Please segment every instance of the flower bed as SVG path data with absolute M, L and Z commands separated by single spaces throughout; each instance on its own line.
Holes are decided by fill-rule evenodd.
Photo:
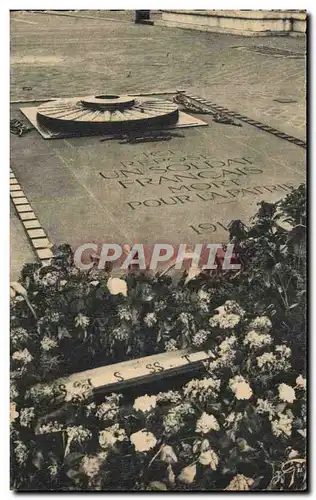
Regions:
M 247 228 L 238 220 L 230 225 L 230 236 L 242 264 L 241 271 L 201 273 L 191 277 L 186 274 L 174 280 L 170 276 L 131 272 L 123 279 L 112 278 L 110 272 L 98 271 L 81 272 L 74 267 L 70 248 L 66 245 L 57 250 L 51 266 L 28 265 L 23 269 L 21 282 L 28 294 L 13 297 L 11 309 L 12 486 L 19 490 L 44 490 L 101 489 L 144 490 L 303 489 L 305 485 L 305 258 L 305 188 L 301 186 L 277 204 L 261 203 L 251 227 Z M 117 362 L 186 347 L 209 349 L 211 358 L 202 377 L 182 385 L 178 391 L 167 391 L 167 384 L 162 388 L 163 392 L 132 401 L 127 395 L 111 395 L 102 400 L 84 383 L 78 383 L 75 392 L 65 397 L 53 381 L 68 374 Z M 116 478 L 117 470 L 122 471 L 119 483 Z
M 266 317 L 258 317 L 251 321 L 245 319 L 244 311 L 235 303 L 229 302 L 212 319 L 215 334 L 211 343 L 210 360 L 205 363 L 205 371 L 200 378 L 193 379 L 178 389 L 138 397 L 133 400 L 129 395 L 113 394 L 105 397 L 95 396 L 82 384 L 72 398 L 56 409 L 54 405 L 55 394 L 49 384 L 38 386 L 19 396 L 15 387 L 11 387 L 15 402 L 12 407 L 12 469 L 13 486 L 20 490 L 99 490 L 222 490 L 303 489 L 305 485 L 305 445 L 306 427 L 305 378 L 293 370 L 291 350 L 286 344 L 277 344 L 270 320 Z

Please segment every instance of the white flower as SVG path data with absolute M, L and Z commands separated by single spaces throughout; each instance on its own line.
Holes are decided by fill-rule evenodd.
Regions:
M 229 386 L 234 393 L 235 393 L 235 397 L 239 400 L 245 400 L 250 399 L 253 393 L 253 392 L 248 382 L 246 382 L 244 378 L 240 376 L 235 376 L 234 378 L 230 379 L 229 384 Z
M 215 431 L 219 431 L 220 427 L 218 422 L 216 418 L 213 415 L 203 412 L 201 416 L 198 420 L 196 426 L 196 432 L 204 434 L 209 432 L 213 430 Z
M 155 436 L 150 432 L 148 432 L 144 430 L 141 430 L 135 433 L 134 433 L 130 436 L 130 440 L 134 446 L 136 451 L 143 452 L 149 451 L 150 449 L 154 448 L 157 442 L 157 440 Z
M 12 344 L 15 348 L 19 346 L 19 344 L 21 344 L 26 343 L 29 337 L 29 333 L 28 332 L 25 328 L 19 327 L 17 328 L 12 328 L 10 334 L 10 336 Z
M 226 313 L 222 314 L 219 314 L 210 318 L 209 323 L 211 327 L 218 327 L 222 329 L 231 329 L 235 327 L 239 323 L 241 318 L 240 315 L 235 314 L 231 313 Z
M 28 449 L 26 445 L 21 441 L 15 441 L 14 444 L 15 444 L 14 451 L 15 456 L 18 463 L 20 465 L 24 464 L 26 462 L 28 455 Z
M 54 285 L 58 282 L 59 278 L 59 276 L 58 272 L 47 272 L 45 275 L 41 280 L 42 285 L 47 286 Z
M 296 384 L 297 388 L 306 390 L 306 379 L 301 376 L 303 375 L 299 375 L 296 379 Z
M 202 289 L 201 288 L 198 292 L 198 299 L 202 301 L 209 301 L 211 297 L 211 294 L 208 292 Z
M 86 380 L 81 380 L 83 381 L 78 381 L 71 384 L 70 383 L 66 385 L 67 393 L 65 399 L 66 402 L 75 401 L 83 401 L 87 399 L 91 396 L 93 390 L 92 386 L 90 382 Z
M 233 424 L 234 428 L 238 423 L 243 417 L 242 413 L 238 412 L 239 413 L 232 412 L 225 418 L 225 422 L 224 427 L 229 427 Z
M 115 444 L 117 440 L 114 436 L 113 432 L 108 428 L 99 432 L 99 441 L 100 447 L 104 449 L 111 448 Z
M 109 278 L 107 282 L 107 289 L 108 287 L 110 293 L 113 295 L 124 294 L 122 295 L 127 296 L 127 283 L 123 279 L 117 278 Z
M 80 313 L 75 317 L 75 326 L 78 327 L 87 328 L 90 322 L 90 320 L 87 316 Z
M 277 345 L 275 348 L 275 352 L 279 354 L 282 359 L 287 358 L 289 358 L 291 355 L 291 350 L 288 346 L 284 345 Z
M 269 352 L 270 353 L 263 353 L 261 356 L 257 357 L 257 364 L 259 368 L 264 368 L 269 369 L 277 366 L 278 362 L 277 358 L 276 357 L 273 353 Z
M 150 327 L 154 326 L 157 322 L 157 318 L 155 313 L 153 312 L 149 313 L 148 312 L 144 318 L 144 323 L 149 327 Z
M 51 321 L 53 323 L 57 323 L 59 322 L 61 317 L 59 313 L 58 312 L 54 312 L 49 315 L 49 321 Z
M 54 397 L 55 389 L 54 385 L 50 384 L 46 384 L 45 383 L 41 384 L 38 384 L 34 386 L 27 390 L 26 395 L 27 398 L 32 400 L 35 401 L 40 400 L 43 398 L 52 398 Z
M 205 330 L 200 329 L 199 331 L 195 333 L 192 339 L 192 342 L 194 346 L 199 347 L 206 342 L 206 341 L 208 337 L 209 333 Z
M 119 407 L 117 404 L 109 402 L 105 402 L 99 405 L 95 415 L 98 419 L 103 420 L 111 420 L 115 419 L 119 412 Z
M 284 434 L 289 437 L 290 435 L 291 437 L 292 429 L 292 419 L 288 416 L 284 414 L 280 413 L 278 414 L 279 420 L 275 420 L 271 422 L 272 431 L 274 435 L 278 437 L 282 434 Z
M 279 393 L 279 397 L 282 401 L 290 403 L 293 403 L 296 398 L 295 391 L 292 387 L 286 384 L 283 383 L 279 385 L 278 389 Z
M 185 385 L 183 389 L 184 395 L 190 399 L 195 399 L 196 397 L 199 401 L 204 402 L 213 397 L 217 397 L 221 382 L 221 380 L 210 377 L 208 378 L 204 378 L 200 380 L 198 379 L 193 379 Z
M 170 464 L 173 464 L 178 462 L 178 459 L 172 447 L 168 445 L 166 445 L 161 449 L 160 458 L 163 462 Z
M 232 347 L 237 343 L 237 339 L 235 335 L 230 336 L 225 338 L 218 347 L 216 351 L 217 357 L 210 350 L 210 356 L 215 359 L 209 363 L 208 367 L 208 371 L 213 372 L 218 369 L 230 366 L 233 362 L 236 355 L 236 351 Z
M 85 406 L 85 410 L 86 416 L 89 416 L 94 414 L 96 409 L 96 403 L 94 402 L 91 403 Z
M 142 286 L 142 300 L 146 302 L 151 302 L 155 297 L 155 295 L 153 293 L 152 287 L 150 284 L 146 283 Z
M 46 336 L 41 340 L 41 346 L 44 351 L 48 351 L 58 346 L 58 343 L 54 340 Z
M 166 434 L 174 434 L 178 433 L 181 428 L 185 425 L 184 417 L 190 415 L 194 415 L 195 411 L 190 403 L 182 403 L 170 409 L 167 414 L 163 418 L 163 423 Z
M 177 350 L 177 341 L 174 339 L 169 339 L 165 344 L 165 350 L 168 352 Z
M 244 345 L 249 345 L 250 348 L 254 349 L 258 349 L 264 347 L 264 346 L 272 344 L 273 340 L 271 335 L 267 334 L 261 334 L 259 333 L 255 330 L 250 330 L 246 335 L 243 342 Z
M 37 434 L 48 434 L 56 432 L 60 432 L 63 430 L 63 426 L 59 423 L 56 421 L 52 422 L 49 422 L 40 426 L 37 432 L 39 433 Z
M 129 308 L 125 306 L 120 306 L 118 309 L 118 315 L 121 320 L 130 321 L 132 318 L 132 314 Z
M 244 316 L 245 312 L 239 305 L 237 302 L 231 300 L 227 300 L 224 305 L 224 311 L 227 313 L 232 313 L 237 314 L 241 316 Z
M 70 426 L 66 428 L 66 432 L 69 440 L 76 442 L 80 444 L 88 440 L 89 439 L 91 439 L 92 435 L 90 430 L 86 429 L 81 425 L 79 426 Z
M 258 398 L 256 410 L 258 414 L 268 413 L 269 421 L 270 419 L 271 421 L 275 414 L 275 409 L 274 407 L 269 401 Z
M 158 403 L 172 403 L 177 404 L 181 401 L 182 397 L 178 391 L 173 391 L 172 390 L 165 392 L 161 392 L 157 394 L 156 398 Z
M 197 304 L 200 310 L 201 311 L 207 313 L 209 312 L 211 298 L 211 294 L 208 292 L 202 289 L 200 289 L 197 294 Z
M 12 380 L 16 381 L 19 379 L 21 380 L 27 372 L 27 369 L 25 365 L 19 367 L 15 370 L 11 371 L 10 375 L 12 379 Z
M 72 276 L 79 276 L 80 274 L 80 269 L 76 267 L 72 267 L 69 273 L 71 277 Z
M 125 430 L 119 427 L 119 424 L 115 424 L 99 432 L 99 443 L 101 447 L 101 448 L 106 449 L 113 447 L 114 445 L 117 441 L 121 442 L 128 438 L 127 437 Z
M 211 469 L 215 471 L 217 469 L 218 461 L 219 463 L 219 458 L 217 454 L 211 449 L 208 450 L 203 452 L 202 452 L 199 457 L 198 461 L 203 465 L 208 465 L 212 468 Z
M 223 354 L 228 352 L 229 353 L 234 345 L 237 343 L 237 337 L 234 335 L 229 336 L 231 337 L 226 337 L 221 343 L 219 346 L 220 355 L 222 356 Z
M 33 358 L 27 349 L 26 348 L 22 351 L 17 351 L 13 353 L 12 358 L 13 360 L 20 361 L 25 364 L 29 363 L 31 362 Z
M 84 473 L 85 474 L 89 477 L 94 477 L 98 474 L 100 470 L 100 466 L 101 466 L 105 459 L 105 455 L 87 455 L 83 457 L 83 458 L 80 465 Z
M 257 317 L 253 320 L 250 322 L 249 327 L 254 330 L 260 331 L 260 333 L 268 333 L 270 332 L 272 328 L 272 324 L 269 318 L 265 316 L 260 316 L 262 317 Z
M 189 484 L 193 483 L 194 480 L 196 475 L 196 469 L 197 471 L 196 465 L 192 465 L 184 468 L 182 470 L 179 476 L 178 475 L 178 480 L 185 484 Z
M 130 334 L 130 330 L 127 325 L 122 324 L 122 325 L 117 327 L 112 330 L 112 338 L 116 340 L 117 341 L 123 342 L 127 340 L 128 340 Z
M 136 398 L 134 402 L 133 408 L 137 411 L 147 412 L 156 407 L 157 403 L 157 397 L 155 396 L 150 396 L 146 395 Z
M 189 322 L 193 320 L 193 316 L 191 314 L 184 312 L 182 312 L 179 316 L 180 321 L 186 325 L 187 326 L 189 326 Z
M 65 453 L 64 451 L 65 456 L 69 453 L 71 445 L 71 444 L 75 443 L 81 445 L 92 438 L 92 434 L 90 430 L 86 429 L 81 425 L 79 426 L 71 426 L 66 428 L 67 438 L 68 436 L 67 444 L 65 448 Z
M 28 427 L 31 422 L 35 417 L 35 409 L 34 407 L 31 407 L 27 408 L 23 408 L 20 413 L 20 425 L 23 427 Z
M 158 300 L 155 304 L 155 310 L 159 312 L 160 311 L 161 311 L 167 307 L 167 304 L 165 300 Z

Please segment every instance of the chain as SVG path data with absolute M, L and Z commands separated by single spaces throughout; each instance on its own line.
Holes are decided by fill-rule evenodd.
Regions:
M 233 111 L 228 110 L 228 109 L 211 102 L 207 101 L 204 99 L 196 96 L 192 96 L 187 94 L 185 98 L 193 101 L 190 101 L 196 105 L 206 107 L 206 109 L 212 110 L 213 117 L 217 113 L 220 115 L 224 115 L 228 117 L 232 117 L 236 119 L 256 127 L 257 128 L 264 131 L 295 144 L 306 149 L 307 145 L 305 141 L 280 131 L 274 128 L 252 119 L 246 116 Z
M 198 103 L 192 102 L 192 99 L 184 94 L 183 92 L 179 92 L 173 99 L 176 104 L 180 104 L 184 109 L 186 111 L 193 113 L 204 114 L 208 114 L 213 116 L 213 121 L 219 123 L 232 125 L 241 127 L 242 125 L 234 120 L 229 116 L 225 113 L 213 109 L 208 106 L 203 105 L 203 103 Z

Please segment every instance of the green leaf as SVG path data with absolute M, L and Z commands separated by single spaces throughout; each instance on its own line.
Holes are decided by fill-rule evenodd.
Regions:
M 37 451 L 34 456 L 33 461 L 34 466 L 38 469 L 42 469 L 44 465 L 45 462 L 42 451 Z
M 75 465 L 79 464 L 79 463 L 82 459 L 84 456 L 84 454 L 82 453 L 75 452 L 67 455 L 64 460 L 65 465 L 69 466 L 67 467 L 72 467 Z
M 71 469 L 69 469 L 66 474 L 70 479 L 75 481 L 78 476 L 80 476 L 81 473 L 78 471 Z
M 60 327 L 59 325 L 58 330 L 58 339 L 61 340 L 65 338 L 72 338 L 68 331 L 66 327 Z

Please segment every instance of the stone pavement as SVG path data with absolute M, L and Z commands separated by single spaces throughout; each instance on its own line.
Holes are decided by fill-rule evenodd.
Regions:
M 10 281 L 16 281 L 19 279 L 21 268 L 25 263 L 30 263 L 35 262 L 35 257 L 33 253 L 30 245 L 25 234 L 20 221 L 15 212 L 14 207 L 10 203 L 10 241 L 11 243 L 10 248 L 11 252 L 10 259 Z
M 68 242 L 75 246 L 84 241 L 152 242 L 154 238 L 171 243 L 209 241 L 222 242 L 227 236 L 225 228 L 232 218 L 241 218 L 246 221 L 255 211 L 257 202 L 263 199 L 274 201 L 284 196 L 290 187 L 305 181 L 305 150 L 244 123 L 241 128 L 212 122 L 207 116 L 209 127 L 185 129 L 185 139 L 175 138 L 170 143 L 152 143 L 120 146 L 114 142 L 101 143 L 98 138 L 44 141 L 35 130 L 21 138 L 11 136 L 11 166 L 34 210 L 53 243 Z M 300 138 L 305 138 L 305 62 L 298 54 L 304 54 L 306 40 L 289 38 L 254 39 L 153 26 L 142 26 L 131 23 L 124 12 L 109 12 L 117 21 L 20 12 L 11 13 L 11 99 L 17 101 L 63 96 L 148 91 L 182 88 Z M 255 45 L 274 47 L 292 52 L 292 57 L 277 57 L 264 55 L 252 50 Z M 12 117 L 19 117 L 18 104 L 13 106 Z M 297 102 L 278 103 L 274 99 Z M 182 184 L 174 175 L 182 175 Z M 16 245 L 14 236 L 11 245 Z
M 156 242 L 177 245 L 181 243 L 220 243 L 227 240 L 227 226 L 232 219 L 240 218 L 246 223 L 256 210 L 256 204 L 263 199 L 275 202 L 305 179 L 305 149 L 295 145 L 245 124 L 241 127 L 212 122 L 210 115 L 202 117 L 210 125 L 180 130 L 184 137 L 175 137 L 169 142 L 120 145 L 116 140 L 103 142 L 97 137 L 44 140 L 35 130 L 21 138 L 13 137 L 11 147 L 11 166 L 33 210 L 53 243 L 58 244 L 66 242 L 75 247 L 86 242 L 131 244 L 137 242 L 149 244 Z M 15 104 L 12 114 L 17 117 L 18 108 Z
M 157 26 L 136 25 L 131 21 L 132 11 L 103 11 L 103 15 L 111 18 L 93 19 L 67 16 L 21 12 L 11 13 L 11 99 L 17 100 L 91 94 L 96 91 L 117 92 L 136 92 L 182 88 L 288 133 L 301 139 L 305 139 L 305 38 L 275 37 L 253 38 L 209 33 Z M 249 49 L 254 46 L 274 48 L 290 51 L 288 56 L 276 56 L 259 53 Z M 98 16 L 92 11 L 82 11 L 81 15 Z M 286 99 L 293 102 L 277 102 L 276 99 Z

